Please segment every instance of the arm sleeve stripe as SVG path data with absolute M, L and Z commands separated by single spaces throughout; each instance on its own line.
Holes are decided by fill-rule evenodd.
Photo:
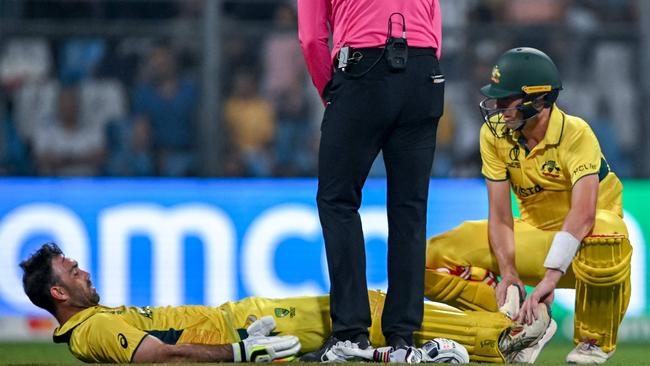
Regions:
M 608 164 L 604 157 L 601 157 L 601 166 L 598 174 L 599 178 L 599 181 L 602 181 L 607 176 L 610 171 L 609 165 Z
M 508 181 L 509 179 L 507 177 L 503 179 L 496 179 L 483 175 L 484 178 L 491 181 L 496 182 Z

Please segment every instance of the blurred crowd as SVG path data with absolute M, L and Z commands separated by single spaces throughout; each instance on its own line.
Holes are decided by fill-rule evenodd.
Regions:
M 307 74 L 297 38 L 295 0 L 220 0 L 218 100 L 205 98 L 205 82 L 202 78 L 202 20 L 207 0 L 122 0 L 44 0 L 28 1 L 0 0 L 0 20 L 6 28 L 0 27 L 0 176 L 202 176 L 211 175 L 241 177 L 272 177 L 314 176 L 316 171 L 320 118 L 323 107 Z M 640 110 L 637 0 L 441 0 L 444 31 L 442 65 L 447 75 L 446 110 L 440 125 L 433 175 L 440 177 L 479 177 L 478 131 L 482 122 L 477 106 L 480 99 L 478 88 L 487 82 L 493 62 L 505 49 L 525 45 L 543 49 L 556 61 L 563 77 L 565 89 L 560 95 L 559 105 L 569 113 L 583 116 L 594 128 L 612 168 L 622 177 L 640 177 L 638 148 L 644 132 Z M 202 149 L 205 122 L 200 111 L 205 104 L 216 105 L 218 131 L 218 147 Z M 124 36 L 83 28 L 95 24 L 111 25 L 124 20 L 147 27 L 148 31 Z M 48 23 L 76 27 L 63 35 L 50 32 Z M 370 174 L 385 175 L 380 156 Z M 155 27 L 171 27 L 157 35 Z M 214 164 L 217 169 L 207 169 L 205 164 Z

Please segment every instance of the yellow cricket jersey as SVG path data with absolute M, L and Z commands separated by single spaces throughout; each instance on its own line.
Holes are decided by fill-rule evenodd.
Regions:
M 125 306 L 112 308 L 99 305 L 84 310 L 76 314 L 55 330 L 53 337 L 55 343 L 67 343 L 72 355 L 85 362 L 120 363 L 131 362 L 136 349 L 146 335 L 151 335 L 168 344 L 227 344 L 237 342 L 247 336 L 246 329 L 254 321 L 266 315 L 272 315 L 278 324 L 273 334 L 290 334 L 298 336 L 301 340 L 303 351 L 317 349 L 330 331 L 329 318 L 329 301 L 327 295 L 318 297 L 298 297 L 278 300 L 253 297 L 237 302 L 229 302 L 218 307 L 196 306 L 162 307 L 133 307 Z
M 617 176 L 611 171 L 602 153 L 597 139 L 588 124 L 580 118 L 565 113 L 554 104 L 551 113 L 547 131 L 543 139 L 530 151 L 526 148 L 525 141 L 520 132 L 514 132 L 510 135 L 500 138 L 495 137 L 486 125 L 482 126 L 480 134 L 480 149 L 482 160 L 482 173 L 486 179 L 497 181 L 509 180 L 512 189 L 517 199 L 522 219 L 541 230 L 559 230 L 570 208 L 572 187 L 579 179 L 588 175 L 598 174 L 600 181 L 597 208 L 610 211 L 622 217 L 622 185 Z
M 99 305 L 79 312 L 54 331 L 54 343 L 68 343 L 70 351 L 79 359 L 86 362 L 107 362 L 126 363 L 131 362 L 135 350 L 146 335 L 152 335 L 169 344 L 186 343 L 217 344 L 224 343 L 228 336 L 224 331 L 226 329 L 223 313 L 217 308 L 198 306 L 166 307 L 121 307 L 111 308 Z

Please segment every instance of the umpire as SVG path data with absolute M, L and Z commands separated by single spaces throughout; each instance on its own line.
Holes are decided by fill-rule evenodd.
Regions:
M 396 348 L 413 344 L 412 333 L 421 326 L 423 311 L 423 282 L 424 278 L 426 211 L 430 173 L 433 161 L 438 121 L 443 112 L 444 80 L 438 61 L 441 43 L 441 14 L 438 0 L 298 0 L 299 36 L 305 60 L 313 81 L 326 106 L 321 127 L 317 203 L 325 242 L 331 286 L 330 295 L 332 334 L 318 351 L 303 356 L 303 361 L 321 361 L 327 359 L 327 351 L 339 340 L 351 340 L 363 348 L 370 346 L 368 332 L 371 322 L 366 279 L 365 248 L 359 212 L 362 189 L 370 168 L 378 153 L 382 150 L 387 174 L 388 250 L 388 291 L 382 318 L 382 330 L 388 344 Z M 333 50 L 329 49 L 330 28 L 332 32 Z

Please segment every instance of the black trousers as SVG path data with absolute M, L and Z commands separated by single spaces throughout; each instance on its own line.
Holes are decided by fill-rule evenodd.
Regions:
M 426 249 L 426 210 L 430 173 L 433 161 L 438 121 L 443 111 L 444 81 L 433 49 L 409 49 L 409 58 L 406 69 L 398 72 L 392 71 L 383 57 L 365 76 L 357 77 L 381 57 L 377 49 L 365 50 L 360 62 L 343 71 L 336 71 L 329 89 L 328 102 L 322 122 L 320 143 L 317 204 L 325 241 L 331 287 L 330 292 L 331 316 L 333 323 L 333 334 L 340 339 L 351 339 L 358 334 L 367 333 L 371 320 L 367 290 L 365 248 L 359 212 L 362 189 L 372 164 L 381 149 L 383 153 L 387 176 L 388 250 L 388 291 L 382 318 L 382 330 L 387 339 L 392 336 L 399 336 L 412 344 L 412 333 L 421 327 L 423 311 L 424 273 Z

